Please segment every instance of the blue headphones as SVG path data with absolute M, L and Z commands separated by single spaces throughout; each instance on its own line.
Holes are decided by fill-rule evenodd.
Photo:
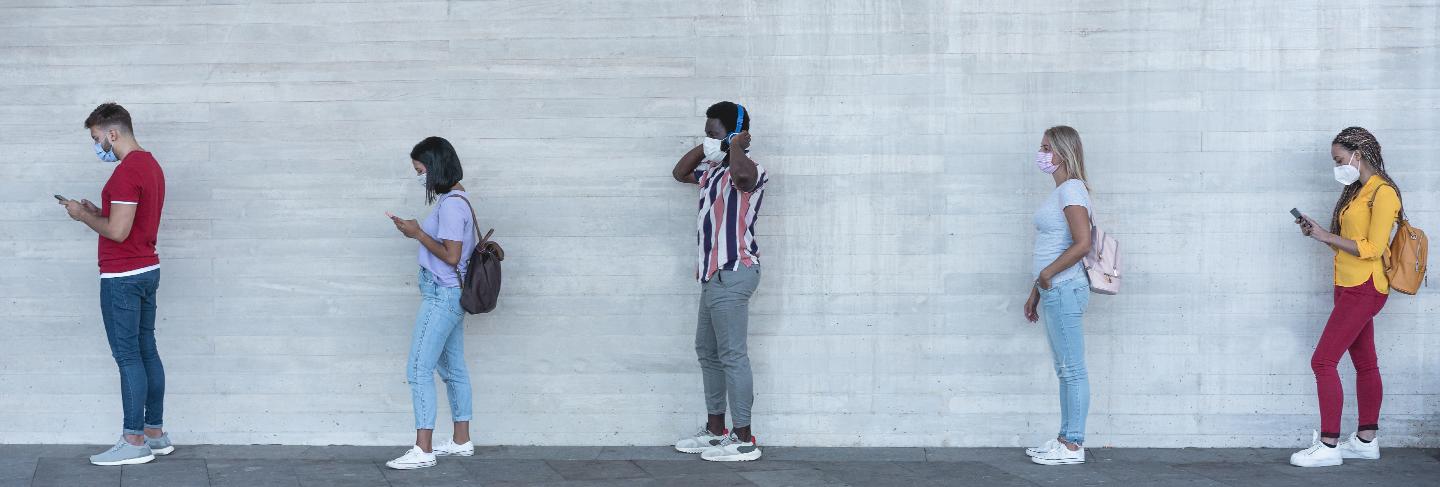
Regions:
M 743 106 L 737 103 L 737 120 L 734 128 L 732 132 L 728 134 L 722 142 L 722 150 L 728 151 L 730 140 L 741 132 L 745 116 L 745 110 Z

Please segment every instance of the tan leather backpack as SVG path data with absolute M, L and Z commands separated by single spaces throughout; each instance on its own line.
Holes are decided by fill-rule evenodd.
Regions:
M 1381 257 L 1390 288 L 1405 294 L 1415 295 L 1422 284 L 1426 283 L 1425 275 L 1428 257 L 1428 239 L 1423 231 L 1410 225 L 1402 207 L 1397 216 L 1399 227 L 1392 239 L 1388 248 Z M 1374 200 L 1379 191 L 1377 187 L 1369 203 L 1369 207 L 1373 208 Z

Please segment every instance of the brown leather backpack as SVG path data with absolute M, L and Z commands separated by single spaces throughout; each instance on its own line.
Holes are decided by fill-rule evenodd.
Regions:
M 1410 225 L 1402 207 L 1397 216 L 1399 227 L 1391 241 L 1389 247 L 1381 256 L 1387 278 L 1391 288 L 1405 294 L 1415 295 L 1422 284 L 1426 282 L 1425 275 L 1428 257 L 1428 239 L 1423 231 Z M 1368 205 L 1373 208 L 1374 200 L 1379 191 L 1377 187 Z
M 504 252 L 500 245 L 490 239 L 494 232 L 493 227 L 482 238 L 478 229 L 478 218 L 472 205 L 465 196 L 456 194 L 470 207 L 476 239 L 476 244 L 467 259 L 467 268 L 465 274 L 461 276 L 457 267 L 456 271 L 462 290 L 460 299 L 462 308 L 469 314 L 488 313 L 496 308 L 501 285 L 501 263 L 504 258 Z

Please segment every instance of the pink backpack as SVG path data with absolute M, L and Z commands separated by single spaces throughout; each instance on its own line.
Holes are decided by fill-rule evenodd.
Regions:
M 1092 247 L 1087 255 L 1082 258 L 1082 264 L 1086 271 L 1089 279 L 1091 291 L 1098 294 L 1111 295 L 1118 294 L 1121 282 L 1120 269 L 1120 258 L 1118 250 L 1118 242 L 1112 237 L 1094 225 L 1092 220 Z

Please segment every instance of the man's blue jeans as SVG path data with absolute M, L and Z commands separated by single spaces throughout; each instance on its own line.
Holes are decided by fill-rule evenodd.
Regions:
M 161 270 L 155 270 L 131 276 L 102 278 L 100 288 L 101 310 L 109 346 L 119 369 L 121 384 L 124 434 L 141 435 L 144 428 L 161 428 L 163 424 L 163 409 L 165 386 L 165 374 L 155 341 L 156 299 Z

